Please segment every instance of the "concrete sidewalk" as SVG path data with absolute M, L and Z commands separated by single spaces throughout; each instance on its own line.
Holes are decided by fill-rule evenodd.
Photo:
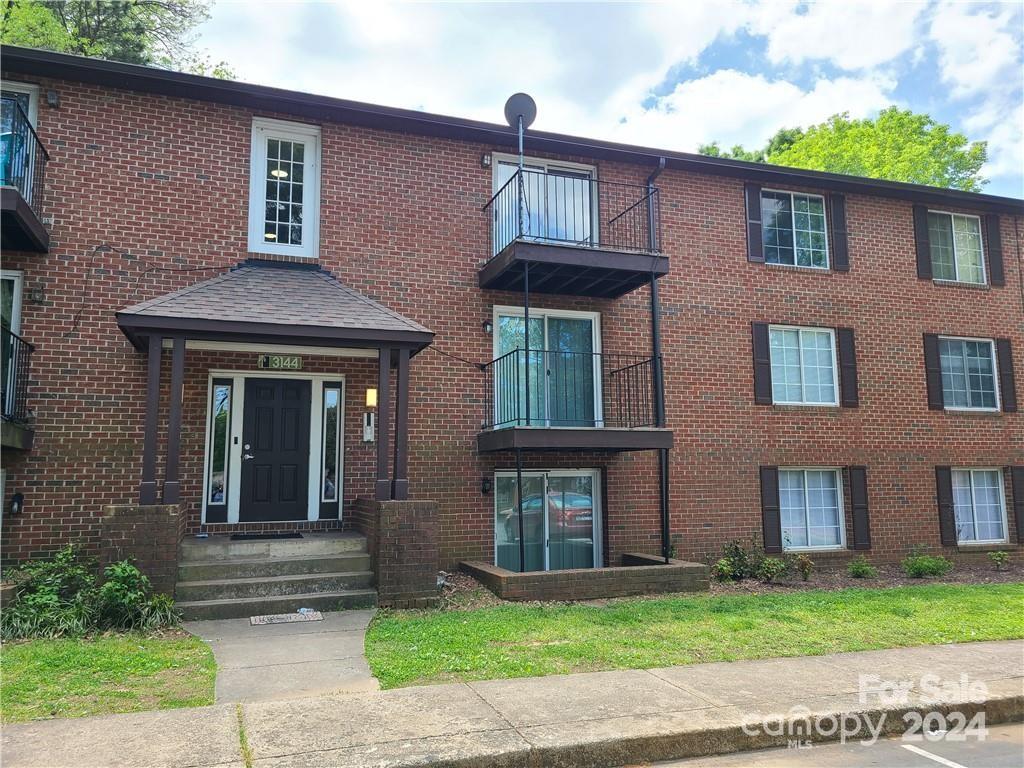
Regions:
M 288 623 L 252 626 L 248 618 L 186 622 L 183 628 L 209 643 L 217 663 L 215 698 L 216 703 L 263 701 L 287 698 L 310 697 L 334 692 L 343 693 L 375 691 L 380 687 L 368 667 L 364 654 L 365 633 L 375 610 L 324 612 L 322 621 Z
M 903 733 L 905 712 L 961 712 L 968 718 L 984 710 L 988 725 L 1024 719 L 1024 641 L 1010 641 L 910 648 L 814 657 L 737 662 L 407 688 L 389 691 L 240 704 L 241 723 L 234 705 L 7 726 L 2 736 L 5 768 L 28 766 L 171 766 L 175 768 L 243 766 L 372 766 L 394 768 L 401 766 L 613 766 L 784 745 L 794 737 L 791 725 L 801 723 L 803 736 L 819 742 L 839 737 L 825 728 L 838 716 L 859 713 L 852 721 L 861 739 L 877 726 L 880 733 Z M 906 684 L 902 697 L 883 698 L 876 692 L 861 700 L 862 674 L 877 683 Z M 240 748 L 240 724 L 250 751 L 248 763 Z M 945 686 L 937 702 L 929 697 L 929 685 Z

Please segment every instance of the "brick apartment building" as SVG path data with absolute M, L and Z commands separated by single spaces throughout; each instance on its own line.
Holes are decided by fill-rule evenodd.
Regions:
M 632 551 L 704 561 L 730 540 L 757 537 L 772 551 L 812 551 L 823 563 L 860 553 L 892 560 L 916 544 L 954 554 L 996 548 L 1018 551 L 1024 536 L 1024 416 L 1018 411 L 1014 369 L 1024 357 L 1022 200 L 668 152 L 527 130 L 521 171 L 513 128 L 8 46 L 3 56 L 3 558 L 16 561 L 80 540 L 97 553 L 110 543 L 119 509 L 121 539 L 288 530 L 371 530 L 384 507 L 411 515 L 387 559 L 450 569 L 469 559 L 518 572 L 618 565 Z M 153 533 L 170 514 L 176 534 Z

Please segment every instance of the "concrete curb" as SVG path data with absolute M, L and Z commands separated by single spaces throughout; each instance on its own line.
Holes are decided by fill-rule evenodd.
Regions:
M 789 733 L 818 733 L 818 725 L 829 725 L 837 718 L 859 718 L 860 729 L 847 733 L 847 739 L 859 741 L 871 736 L 865 722 L 877 723 L 884 718 L 880 736 L 898 735 L 907 731 L 904 717 L 911 713 L 919 714 L 960 712 L 969 721 L 976 713 L 985 712 L 985 726 L 1024 721 L 1024 693 L 991 697 L 983 702 L 970 701 L 908 706 L 847 708 L 815 712 L 799 717 L 768 716 L 763 722 L 771 732 L 747 733 L 743 724 L 751 720 L 746 716 L 714 710 L 716 724 L 684 723 L 680 721 L 675 728 L 661 728 L 657 722 L 652 723 L 651 733 L 623 738 L 594 736 L 558 745 L 537 744 L 531 738 L 530 729 L 515 729 L 532 746 L 496 753 L 482 745 L 478 753 L 446 758 L 437 752 L 410 760 L 384 761 L 378 764 L 390 768 L 582 768 L 586 766 L 601 768 L 707 756 L 787 746 L 787 741 L 796 738 Z M 839 740 L 838 732 L 833 738 L 814 737 L 813 744 L 822 744 Z M 620 720 L 602 721 L 603 728 Z M 693 712 L 685 714 L 693 721 Z M 623 721 L 636 719 L 624 716 Z

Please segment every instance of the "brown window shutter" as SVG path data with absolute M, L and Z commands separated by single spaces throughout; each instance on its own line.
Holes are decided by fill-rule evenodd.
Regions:
M 771 466 L 761 466 L 760 471 L 760 480 L 764 543 L 764 549 L 766 553 L 782 553 L 782 544 L 779 493 L 778 468 Z
M 915 240 L 918 278 L 931 280 L 933 275 L 928 228 L 928 210 L 926 205 L 913 205 L 913 212 L 914 232 Z
M 848 236 L 846 218 L 845 196 L 840 194 L 829 194 L 829 203 L 832 268 L 836 271 L 849 271 Z
M 842 407 L 859 407 L 859 401 L 856 356 L 855 350 L 854 333 L 852 329 L 844 328 L 836 329 L 838 351 L 840 386 L 840 398 Z
M 1017 538 L 1018 544 L 1024 544 L 1024 466 L 1010 466 L 1012 502 L 1016 522 Z
M 849 548 L 857 550 L 870 550 L 870 533 L 866 471 L 866 467 L 860 466 L 850 466 L 848 470 L 850 489 L 853 529 L 852 538 L 848 543 Z
M 1001 405 L 1004 412 L 1017 412 L 1017 407 L 1015 384 L 1015 377 L 1010 339 L 996 339 L 995 342 L 999 381 Z
M 1000 287 L 1005 285 L 1005 279 L 1000 222 L 1000 217 L 996 214 L 989 214 L 984 217 L 986 240 L 985 244 L 988 263 L 988 273 L 990 285 Z
M 769 337 L 769 326 L 764 323 L 752 323 L 752 336 L 754 379 L 754 400 L 756 404 L 772 404 L 773 400 L 772 395 L 771 368 Z
M 761 263 L 765 261 L 763 248 L 762 233 L 761 186 L 755 183 L 745 183 L 745 189 L 747 229 L 748 261 Z
M 941 543 L 945 546 L 955 546 L 957 542 L 952 486 L 951 467 L 938 465 L 935 469 Z
M 932 410 L 944 410 L 944 405 L 941 372 L 941 366 L 938 341 L 938 336 L 934 334 L 924 334 L 924 352 L 928 407 Z

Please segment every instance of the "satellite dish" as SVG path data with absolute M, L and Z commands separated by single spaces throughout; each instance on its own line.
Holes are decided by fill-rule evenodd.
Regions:
M 517 93 L 508 98 L 504 108 L 504 113 L 507 123 L 514 128 L 519 128 L 519 119 L 522 118 L 522 128 L 527 128 L 534 122 L 537 112 L 536 104 L 532 97 L 525 93 Z

